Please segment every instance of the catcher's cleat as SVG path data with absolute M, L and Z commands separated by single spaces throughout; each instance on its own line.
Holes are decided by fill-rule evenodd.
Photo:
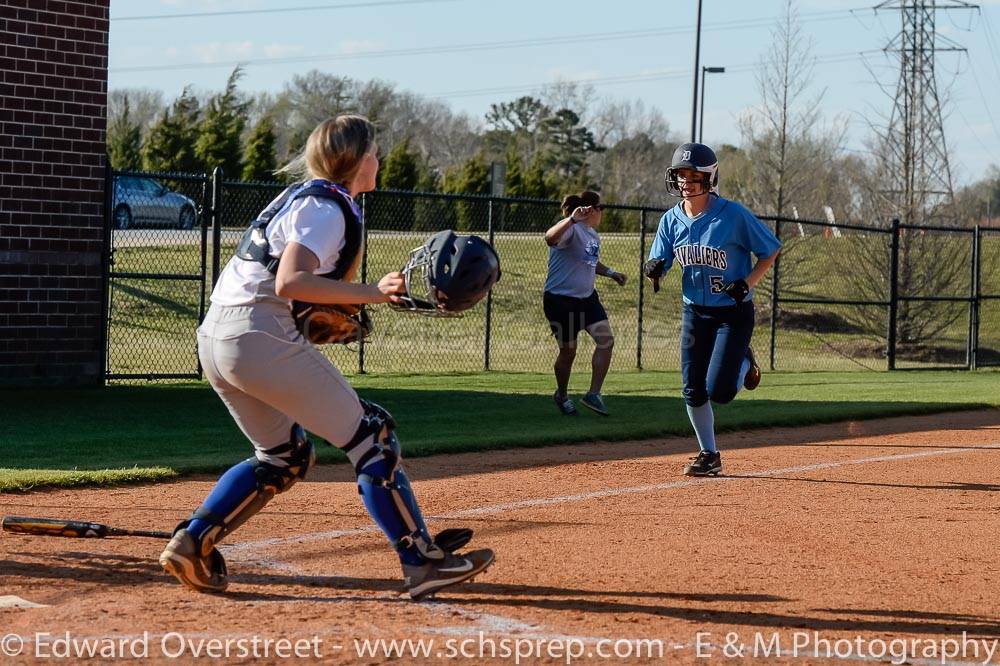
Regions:
M 495 556 L 493 551 L 488 549 L 480 549 L 461 555 L 447 554 L 443 560 L 438 561 L 428 560 L 420 565 L 403 564 L 404 584 L 412 599 L 419 600 L 444 588 L 469 580 L 483 571 L 493 563 Z
M 567 395 L 561 395 L 557 392 L 552 396 L 557 407 L 563 415 L 574 416 L 578 414 L 577 410 L 572 400 Z
M 448 528 L 435 535 L 433 539 L 433 543 L 446 552 L 453 553 L 462 548 L 471 541 L 473 534 L 473 530 L 468 528 Z
M 757 363 L 752 348 L 748 346 L 746 357 L 749 360 L 750 366 L 744 378 L 744 388 L 748 390 L 753 390 L 758 387 L 762 376 L 761 368 Z
M 228 585 L 226 565 L 223 556 L 214 547 L 207 556 L 202 555 L 197 540 L 183 528 L 176 532 L 159 558 L 161 566 L 183 584 L 193 590 L 200 592 L 224 592 Z
M 685 476 L 701 476 L 718 475 L 722 470 L 721 455 L 717 452 L 712 453 L 705 451 L 701 451 L 696 457 L 692 458 L 692 462 L 685 465 L 683 472 Z
M 609 415 L 607 408 L 602 399 L 600 393 L 587 393 L 581 400 L 582 404 L 598 414 L 605 416 Z

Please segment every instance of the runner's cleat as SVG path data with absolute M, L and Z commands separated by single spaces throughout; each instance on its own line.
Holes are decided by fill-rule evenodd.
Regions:
M 718 475 L 722 470 L 721 455 L 717 452 L 713 453 L 705 451 L 701 451 L 696 457 L 692 458 L 692 462 L 685 465 L 683 473 L 687 476 L 701 476 Z

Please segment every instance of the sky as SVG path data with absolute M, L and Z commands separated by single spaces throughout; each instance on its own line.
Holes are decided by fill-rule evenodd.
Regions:
M 541 86 L 562 80 L 591 84 L 599 97 L 639 100 L 662 111 L 679 139 L 690 136 L 697 0 L 422 0 L 111 0 L 109 89 L 140 87 L 162 90 L 170 101 L 187 85 L 203 91 L 220 91 L 236 63 L 244 63 L 246 73 L 239 86 L 247 92 L 277 92 L 295 75 L 314 69 L 363 80 L 376 78 L 395 83 L 398 88 L 445 101 L 454 109 L 481 119 L 491 104 L 538 92 Z M 872 11 L 872 0 L 794 0 L 804 38 L 808 38 L 815 66 L 808 96 L 822 95 L 823 120 L 847 122 L 846 149 L 875 160 L 865 147 L 871 120 L 887 114 L 892 104 L 877 81 L 894 91 L 899 64 L 881 51 L 900 30 L 899 10 Z M 968 51 L 937 54 L 938 92 L 947 99 L 944 109 L 947 148 L 956 187 L 980 179 L 986 166 L 1000 162 L 1000 0 L 980 0 L 979 9 L 937 10 L 939 46 L 950 40 Z M 755 72 L 774 50 L 772 31 L 784 8 L 784 0 L 702 0 L 701 66 L 725 67 L 727 72 L 706 75 L 704 143 L 740 143 L 739 118 L 760 101 Z M 937 0 L 942 4 L 963 4 L 952 0 Z

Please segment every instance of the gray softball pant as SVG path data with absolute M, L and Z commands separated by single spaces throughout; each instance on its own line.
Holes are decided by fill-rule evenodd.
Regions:
M 232 415 L 240 429 L 253 444 L 259 460 L 282 466 L 283 462 L 263 452 L 288 441 L 294 422 L 338 447 L 345 445 L 355 433 L 363 415 L 363 409 L 355 392 L 335 366 L 297 331 L 287 305 L 276 302 L 261 302 L 246 306 L 211 306 L 198 332 L 198 353 L 205 375 Z

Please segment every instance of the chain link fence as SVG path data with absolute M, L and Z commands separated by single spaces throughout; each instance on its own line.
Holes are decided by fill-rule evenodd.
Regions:
M 111 228 L 108 277 L 106 354 L 108 379 L 145 378 L 200 378 L 194 331 L 207 309 L 209 288 L 207 226 L 211 179 L 203 175 L 119 172 L 111 176 L 110 209 L 106 220 Z
M 782 370 L 835 370 L 934 367 L 974 367 L 1000 363 L 1000 230 L 858 225 L 763 217 L 784 243 L 779 262 L 756 290 L 757 327 L 753 342 L 760 361 Z M 370 308 L 375 332 L 359 347 L 327 346 L 322 349 L 344 372 L 437 374 L 489 370 L 534 372 L 550 370 L 557 352 L 541 307 L 549 253 L 542 234 L 561 217 L 557 201 L 390 191 L 378 191 L 360 196 L 366 223 L 366 247 L 360 279 L 371 282 L 404 265 L 410 251 L 441 228 L 477 234 L 493 243 L 501 258 L 502 278 L 489 297 L 459 319 L 440 319 L 399 312 L 383 305 Z M 107 216 L 112 238 L 108 323 L 108 379 L 199 378 L 194 330 L 206 311 L 211 287 L 249 222 L 282 190 L 281 184 L 226 181 L 219 175 L 145 174 L 121 172 L 111 175 L 115 203 Z M 680 270 L 670 270 L 657 295 L 641 277 L 641 267 L 664 209 L 607 204 L 601 229 L 601 262 L 629 276 L 625 286 L 599 276 L 597 286 L 615 335 L 614 370 L 679 368 Z M 593 344 L 581 335 L 580 357 L 588 357 Z

